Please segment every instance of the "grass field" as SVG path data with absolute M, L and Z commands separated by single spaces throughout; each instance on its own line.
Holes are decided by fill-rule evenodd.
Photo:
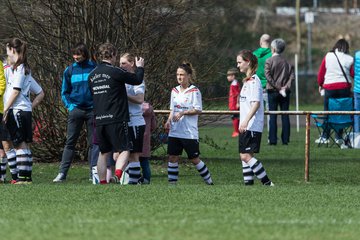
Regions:
M 255 187 L 246 187 L 242 185 L 241 165 L 238 159 L 236 140 L 231 138 L 231 128 L 212 125 L 201 129 L 201 148 L 202 156 L 211 171 L 215 185 L 210 187 L 204 184 L 194 168 L 187 162 L 181 163 L 179 182 L 175 187 L 167 184 L 166 166 L 164 161 L 158 160 L 152 163 L 153 176 L 151 185 L 125 186 L 116 185 L 94 186 L 88 180 L 88 169 L 86 165 L 77 164 L 71 168 L 67 183 L 61 184 L 51 184 L 57 172 L 57 164 L 34 164 L 34 184 L 27 186 L 2 185 L 0 188 L 3 204 L 0 209 L 0 239 L 121 239 L 157 239 L 185 240 L 193 239 L 359 239 L 360 232 L 359 189 L 360 150 L 318 147 L 311 145 L 310 182 L 304 183 L 304 129 L 299 134 L 294 130 L 291 136 L 291 143 L 287 146 L 267 146 L 265 133 L 261 150 L 257 157 L 263 164 L 276 186 L 273 188 L 261 186 L 257 180 Z M 312 129 L 312 142 L 317 136 L 316 129 Z M 154 154 L 161 155 L 164 150 L 160 148 Z

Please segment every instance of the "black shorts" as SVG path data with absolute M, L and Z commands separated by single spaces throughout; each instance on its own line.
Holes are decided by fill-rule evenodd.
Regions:
M 171 137 L 168 137 L 168 147 L 167 154 L 177 156 L 181 155 L 183 150 L 185 150 L 189 159 L 193 159 L 199 157 L 200 153 L 199 148 L 199 141 L 196 139 L 187 139 Z
M 127 122 L 120 122 L 118 123 L 96 126 L 96 131 L 97 137 L 99 144 L 99 148 L 101 153 L 106 153 L 112 151 L 116 152 L 129 151 L 132 149 Z
M 14 146 L 18 146 L 19 144 L 23 142 L 30 143 L 32 142 L 32 112 L 30 111 L 24 111 L 20 110 L 16 111 L 15 115 L 13 109 L 10 109 L 8 113 L 8 118 L 6 123 L 6 127 L 9 133 L 12 142 Z
M 132 143 L 132 148 L 131 153 L 141 153 L 143 148 L 143 141 L 145 129 L 145 125 L 141 125 L 143 126 L 129 126 L 129 131 L 130 139 Z
M 245 132 L 240 134 L 239 137 L 239 153 L 259 153 L 260 149 L 261 139 L 262 134 L 261 132 L 249 131 L 245 131 Z

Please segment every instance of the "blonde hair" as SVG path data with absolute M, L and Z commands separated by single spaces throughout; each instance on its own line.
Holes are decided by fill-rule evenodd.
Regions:
M 135 71 L 136 67 L 135 60 L 135 56 L 133 54 L 129 53 L 125 53 L 121 55 L 120 58 L 120 59 L 122 58 L 126 58 L 128 62 L 133 63 L 134 63 L 133 68 Z

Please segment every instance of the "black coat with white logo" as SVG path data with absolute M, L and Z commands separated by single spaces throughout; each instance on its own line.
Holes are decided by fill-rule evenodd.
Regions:
M 96 125 L 105 125 L 120 122 L 128 122 L 129 120 L 128 100 L 126 90 L 125 83 L 132 85 L 137 85 L 141 84 L 144 76 L 144 68 L 137 68 L 136 73 L 131 73 L 121 68 L 117 67 L 105 62 L 102 62 L 89 74 L 88 79 L 90 88 L 93 95 L 94 107 L 94 112 L 96 121 Z

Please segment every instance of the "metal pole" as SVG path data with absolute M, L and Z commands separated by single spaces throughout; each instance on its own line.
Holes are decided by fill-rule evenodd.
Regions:
M 313 0 L 313 8 L 316 9 L 318 5 L 318 1 L 317 0 Z
M 298 56 L 299 55 L 295 54 L 295 86 L 296 102 L 296 111 L 299 111 L 299 99 L 298 82 Z M 299 132 L 299 127 L 300 129 L 299 122 L 299 115 L 297 115 L 296 118 L 297 132 Z
M 309 180 L 309 168 L 310 150 L 310 113 L 306 114 L 306 127 L 305 144 L 305 182 L 308 182 Z
M 308 73 L 312 73 L 312 54 L 311 50 L 312 46 L 311 40 L 312 32 L 311 34 L 312 30 L 312 24 L 310 23 L 307 24 L 308 46 L 307 50 L 308 64 Z

